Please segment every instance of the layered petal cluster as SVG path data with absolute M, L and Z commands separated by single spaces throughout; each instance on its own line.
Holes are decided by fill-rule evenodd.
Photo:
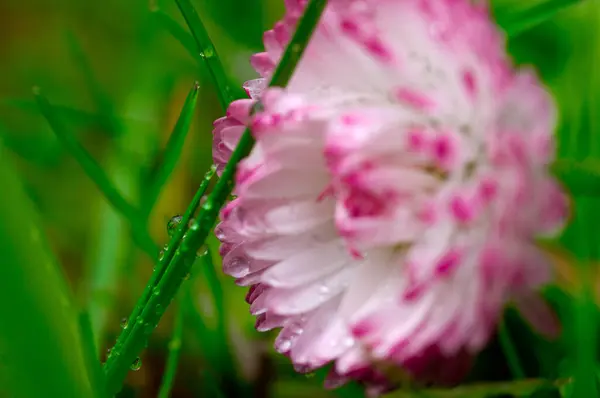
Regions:
M 387 371 L 389 365 L 399 366 L 421 379 L 453 384 L 468 370 L 468 359 L 487 343 L 506 303 L 513 300 L 536 326 L 550 333 L 555 324 L 551 313 L 537 295 L 537 289 L 551 279 L 549 263 L 533 243 L 537 236 L 557 233 L 569 213 L 564 193 L 547 172 L 553 153 L 554 105 L 532 70 L 515 69 L 506 55 L 503 37 L 492 22 L 486 6 L 466 0 L 332 0 L 287 89 L 264 88 L 292 34 L 307 1 L 286 0 L 286 16 L 264 35 L 266 52 L 254 55 L 250 62 L 262 77 L 244 84 L 250 98 L 231 103 L 227 116 L 214 122 L 214 160 L 222 169 L 246 126 L 250 126 L 257 142 L 251 154 L 239 166 L 235 191 L 237 198 L 226 206 L 216 233 L 222 244 L 223 270 L 249 289 L 247 297 L 259 331 L 281 328 L 275 349 L 289 356 L 298 370 L 310 371 L 333 361 L 330 385 L 352 378 L 367 382 L 375 393 L 391 386 Z M 265 110 L 249 117 L 252 103 L 260 98 Z

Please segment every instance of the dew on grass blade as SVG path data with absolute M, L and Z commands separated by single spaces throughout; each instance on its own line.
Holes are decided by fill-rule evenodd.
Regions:
M 134 371 L 138 371 L 141 367 L 142 366 L 142 362 L 140 358 L 138 356 L 132 363 L 130 367 L 130 369 Z
M 167 232 L 169 236 L 169 237 L 173 237 L 183 218 L 181 215 L 175 215 L 168 221 L 167 226 Z
M 198 250 L 196 254 L 197 254 L 198 257 L 202 257 L 207 255 L 208 253 L 208 246 L 206 245 L 202 245 Z
M 126 329 L 128 326 L 128 319 L 125 317 L 123 317 L 120 322 L 120 326 L 122 329 Z

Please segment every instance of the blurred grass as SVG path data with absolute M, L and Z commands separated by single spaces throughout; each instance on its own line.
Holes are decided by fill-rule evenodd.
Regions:
M 199 81 L 198 104 L 182 154 L 148 219 L 153 241 L 166 242 L 166 220 L 185 209 L 211 160 L 211 122 L 223 114 L 210 77 L 193 54 L 194 42 L 173 0 L 88 3 L 75 1 L 9 0 L 0 3 L 0 47 L 2 83 L 0 87 L 0 138 L 13 153 L 6 157 L 16 164 L 23 183 L 42 218 L 42 225 L 81 305 L 87 306 L 101 358 L 119 331 L 119 319 L 129 314 L 152 270 L 152 264 L 131 241 L 129 223 L 114 211 L 53 135 L 38 112 L 30 93 L 32 85 L 40 85 L 74 136 L 106 171 L 111 182 L 127 200 L 136 205 L 150 202 L 156 191 L 153 181 L 160 180 L 162 154 L 192 81 Z M 597 126 L 599 84 L 597 76 L 597 3 L 589 0 L 551 14 L 550 20 L 518 23 L 508 44 L 517 62 L 534 65 L 554 93 L 561 111 L 558 156 L 569 164 L 590 166 L 590 180 L 574 184 L 583 188 L 575 199 L 574 221 L 559 243 L 576 258 L 562 265 L 579 275 L 579 281 L 596 281 L 597 270 L 590 265 L 598 260 L 597 204 L 595 186 L 591 185 L 600 153 Z M 221 274 L 217 255 L 212 269 L 206 263 L 180 304 L 184 313 L 180 364 L 173 380 L 172 397 L 217 396 L 216 388 L 232 397 L 232 384 L 254 396 L 293 397 L 360 397 L 362 392 L 353 385 L 333 392 L 321 389 L 322 374 L 310 377 L 295 374 L 285 359 L 272 352 L 270 334 L 256 334 L 243 297 L 246 291 Z M 550 344 L 531 333 L 518 317 L 507 314 L 506 322 L 527 376 L 554 379 L 576 376 L 583 386 L 566 390 L 569 397 L 593 397 L 598 352 L 594 348 L 598 308 L 590 303 L 589 286 L 580 285 L 568 293 L 550 289 L 546 294 L 568 321 L 559 343 Z M 195 1 L 227 72 L 235 78 L 234 85 L 254 75 L 247 62 L 249 54 L 260 47 L 261 34 L 281 14 L 282 2 L 274 0 L 221 0 Z M 172 334 L 173 316 L 170 312 L 159 326 L 142 360 L 142 369 L 129 375 L 123 396 L 154 397 L 158 394 Z M 510 379 L 503 354 L 490 348 L 488 361 L 476 377 L 489 381 Z M 515 11 L 525 15 L 541 1 L 496 0 L 492 3 L 500 20 Z M 218 252 L 215 238 L 208 243 L 213 253 Z M 223 355 L 227 339 L 232 361 Z M 570 173 L 556 173 L 567 182 Z M 564 365 L 557 360 L 570 353 Z M 179 40 L 171 34 L 179 28 Z M 562 6 L 564 2 L 543 3 Z

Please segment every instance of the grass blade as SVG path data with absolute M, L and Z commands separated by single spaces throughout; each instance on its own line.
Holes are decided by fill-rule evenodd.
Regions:
M 41 397 L 102 397 L 93 390 L 87 367 L 77 315 L 67 283 L 50 249 L 36 217 L 36 210 L 24 191 L 20 180 L 9 161 L 11 157 L 0 144 L 0 180 L 2 184 L 2 205 L 0 209 L 0 251 L 2 255 L 2 264 L 0 268 L 0 280 L 2 284 L 0 291 L 0 318 L 2 322 L 0 329 L 0 355 L 2 359 L 0 377 L 0 395 L 4 396 L 28 398 Z
M 600 196 L 600 162 L 592 158 L 592 159 L 582 161 L 566 160 L 559 160 L 554 163 L 551 168 L 554 175 L 561 180 L 568 189 L 572 195 L 580 197 L 583 196 Z
M 138 301 L 128 321 L 129 327 L 124 328 L 106 361 L 104 368 L 107 378 L 107 389 L 112 394 L 118 393 L 129 366 L 143 347 L 149 335 L 156 326 L 174 295 L 170 295 L 166 301 L 162 293 L 162 279 L 177 251 L 180 243 L 186 233 L 189 223 L 199 206 L 211 180 L 215 173 L 215 167 L 212 167 L 205 177 L 191 203 L 184 215 L 175 233 L 160 258 L 155 271 Z M 179 286 L 186 277 L 187 272 L 180 277 Z M 166 302 L 156 302 L 158 299 Z M 195 254 L 191 261 L 195 261 Z M 192 264 L 187 264 L 189 268 Z
M 105 365 L 108 389 L 111 394 L 118 392 L 131 364 L 145 345 L 149 336 L 158 323 L 165 308 L 173 299 L 195 260 L 197 252 L 204 243 L 218 216 L 219 211 L 231 193 L 233 186 L 233 178 L 237 165 L 251 150 L 254 142 L 250 133 L 246 130 L 231 157 L 214 189 L 200 209 L 199 215 L 182 238 L 181 243 L 168 264 L 166 259 L 170 252 L 165 253 L 164 259 L 160 261 L 159 268 L 153 275 L 130 317 L 131 328 L 126 328 L 119 337 Z M 293 37 L 286 49 L 283 57 L 274 74 L 271 85 L 285 86 L 291 77 L 297 63 L 304 51 L 326 5 L 327 0 L 311 0 L 308 5 Z M 170 241 L 169 246 L 175 247 L 176 235 Z M 185 219 L 181 224 L 181 231 L 186 225 Z
M 108 397 L 105 390 L 105 380 L 99 360 L 97 347 L 96 347 L 94 335 L 89 315 L 84 312 L 79 315 L 79 328 L 82 338 L 82 345 L 87 368 L 90 375 L 90 379 L 93 390 L 97 392 L 97 397 Z
M 173 334 L 168 346 L 168 350 L 167 361 L 160 388 L 158 398 L 169 398 L 173 386 L 177 368 L 181 349 L 183 333 L 183 328 L 185 308 L 180 299 L 179 307 L 178 306 L 174 323 Z
M 518 0 L 513 0 L 502 2 L 492 2 L 493 10 L 497 22 L 505 31 L 509 37 L 514 37 L 538 25 L 551 18 L 558 12 L 568 7 L 582 2 L 582 0 L 530 0 L 526 1 Z
M 63 145 L 71 154 L 80 165 L 88 176 L 96 185 L 115 209 L 123 215 L 131 224 L 131 230 L 134 241 L 152 258 L 155 258 L 158 252 L 158 247 L 146 232 L 145 221 L 140 212 L 124 198 L 114 186 L 102 168 L 77 140 L 73 136 L 68 133 L 66 128 L 54 112 L 52 106 L 44 96 L 40 92 L 39 88 L 35 88 L 34 91 L 35 98 L 42 113 L 46 119 L 52 130 Z
M 163 187 L 167 182 L 179 159 L 192 121 L 200 87 L 197 81 L 193 86 L 188 95 L 175 126 L 170 136 L 162 155 L 162 160 L 146 194 L 144 195 L 142 206 L 144 214 L 149 214 L 158 198 Z
M 152 10 L 152 11 L 152 12 L 158 24 L 165 28 L 184 48 L 192 57 L 200 63 L 204 65 L 203 59 L 198 52 L 196 43 L 190 33 L 168 15 L 158 9 Z
M 102 121 L 103 128 L 109 131 L 121 132 L 122 128 L 114 114 L 114 109 L 111 101 L 109 97 L 102 89 L 95 76 L 87 56 L 76 36 L 71 32 L 67 30 L 66 37 L 66 41 L 72 56 L 78 65 L 82 73 L 87 86 L 90 91 L 96 105 L 100 114 L 107 115 Z
M 506 324 L 503 319 L 499 326 L 498 334 L 501 345 L 514 379 L 525 379 L 525 373 L 521 365 L 517 351 L 513 343 L 512 339 L 506 326 Z
M 196 44 L 198 53 L 203 60 L 207 67 L 210 75 L 217 89 L 220 103 L 224 111 L 232 101 L 244 97 L 243 91 L 239 88 L 232 86 L 226 74 L 213 44 L 196 10 L 190 0 L 175 0 L 191 32 Z

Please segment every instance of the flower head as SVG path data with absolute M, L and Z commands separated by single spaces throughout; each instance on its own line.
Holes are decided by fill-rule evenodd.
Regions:
M 485 7 L 466 0 L 332 0 L 287 89 L 265 89 L 265 80 L 271 75 L 307 1 L 286 0 L 286 17 L 264 36 L 266 52 L 252 56 L 252 65 L 262 77 L 244 85 L 251 98 L 232 103 L 225 118 L 215 121 L 214 159 L 222 168 L 246 126 L 250 126 L 257 142 L 250 156 L 239 165 L 234 200 L 224 210 L 216 234 L 222 242 L 223 268 L 243 286 L 251 286 L 247 298 L 260 330 L 282 328 L 275 344 L 278 351 L 288 355 L 299 370 L 312 370 L 334 361 L 330 384 L 356 377 L 378 390 L 391 386 L 385 372 L 386 364 L 398 365 L 418 377 L 452 384 L 468 370 L 468 359 L 482 348 L 492 334 L 503 309 L 508 301 L 524 304 L 523 313 L 548 333 L 554 318 L 536 295 L 536 289 L 550 280 L 549 264 L 532 240 L 540 234 L 555 234 L 568 215 L 565 197 L 546 169 L 553 156 L 554 106 L 531 70 L 515 70 L 506 56 L 503 38 L 491 20 Z M 265 110 L 250 117 L 249 109 L 259 97 Z M 444 359 L 455 361 L 452 367 L 444 366 Z

